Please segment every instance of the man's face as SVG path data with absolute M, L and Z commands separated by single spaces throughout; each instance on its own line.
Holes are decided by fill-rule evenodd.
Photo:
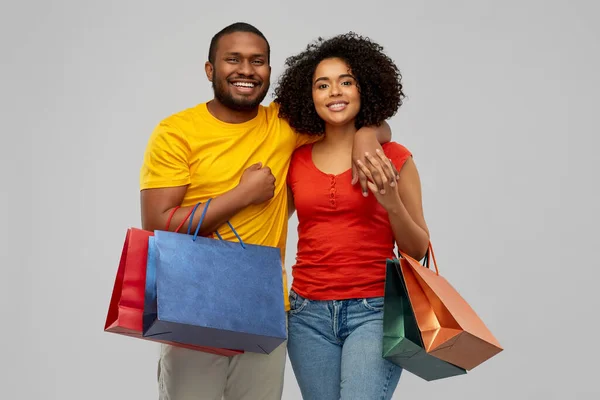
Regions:
M 207 63 L 206 68 L 207 76 L 212 82 L 215 98 L 228 108 L 238 111 L 250 111 L 258 107 L 267 94 L 270 84 L 270 75 L 271 69 L 269 65 L 267 43 L 258 35 L 245 32 L 237 32 L 222 36 L 217 43 L 214 65 Z

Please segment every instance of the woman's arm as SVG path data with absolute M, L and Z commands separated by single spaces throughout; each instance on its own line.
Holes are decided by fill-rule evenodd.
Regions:
M 417 260 L 421 260 L 427 252 L 430 239 L 429 232 L 424 216 L 422 207 L 421 184 L 417 168 L 411 156 L 406 162 L 400 172 L 400 178 L 398 182 L 397 189 L 393 191 L 397 194 L 396 199 L 388 210 L 388 215 L 394 234 L 395 239 L 399 249 Z
M 382 152 L 378 152 L 375 156 L 371 155 L 367 156 L 368 167 L 360 161 L 357 162 L 359 168 L 369 177 L 368 186 L 379 202 L 387 211 L 395 239 L 399 249 L 410 256 L 418 260 L 422 259 L 427 252 L 430 238 L 428 228 L 424 218 L 421 193 L 421 185 L 418 171 L 412 157 L 409 157 L 400 170 L 399 179 L 396 185 L 392 185 L 383 172 L 386 164 L 391 162 Z M 378 191 L 372 180 L 376 177 L 383 180 L 386 185 L 384 192 Z

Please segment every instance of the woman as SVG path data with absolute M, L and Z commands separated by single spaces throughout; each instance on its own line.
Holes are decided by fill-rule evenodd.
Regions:
M 423 216 L 419 175 L 409 151 L 398 143 L 391 142 L 383 145 L 384 153 L 367 155 L 368 165 L 356 162 L 369 178 L 372 195 L 362 194 L 359 187 L 351 185 L 351 153 L 354 133 L 362 126 L 379 124 L 395 114 L 403 100 L 401 76 L 393 61 L 382 52 L 382 47 L 366 38 L 350 33 L 310 44 L 304 52 L 289 58 L 275 93 L 281 114 L 299 132 L 325 136 L 322 140 L 298 149 L 293 157 L 288 176 L 291 210 L 295 207 L 299 219 L 297 261 L 292 269 L 293 281 L 290 300 L 288 348 L 290 360 L 305 400 L 390 399 L 399 381 L 402 369 L 382 358 L 383 304 L 386 258 L 394 258 L 394 244 L 411 256 L 420 260 L 425 254 L 429 241 L 428 229 Z M 384 182 L 384 190 L 378 191 L 374 182 Z M 391 164 L 399 171 L 397 180 Z

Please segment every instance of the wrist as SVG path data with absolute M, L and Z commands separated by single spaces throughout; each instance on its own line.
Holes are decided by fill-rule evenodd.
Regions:
M 404 206 L 399 196 L 397 194 L 387 205 L 385 208 L 389 215 L 395 215 L 395 216 L 399 215 L 403 212 L 405 211 Z
M 372 137 L 376 137 L 377 129 L 369 126 L 364 126 L 362 127 L 356 131 L 355 136 L 361 137 L 366 137 L 370 136 Z
M 237 201 L 240 206 L 240 208 L 244 208 L 250 206 L 252 203 L 252 201 L 249 195 L 248 196 L 248 191 L 245 189 L 243 185 L 239 184 L 235 187 L 235 188 L 231 190 L 231 192 L 233 196 Z

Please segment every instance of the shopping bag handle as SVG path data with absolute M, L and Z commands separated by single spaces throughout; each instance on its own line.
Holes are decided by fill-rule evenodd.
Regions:
M 207 201 L 205 206 L 204 206 L 202 214 L 199 222 L 197 226 L 192 240 L 195 241 L 199 233 L 200 228 L 205 218 L 207 210 L 209 205 L 212 200 L 212 198 Z M 247 247 L 240 237 L 229 221 L 226 222 L 239 241 L 243 249 Z M 190 215 L 190 222 L 188 225 L 188 234 L 190 234 L 194 214 L 196 210 L 201 203 L 197 203 L 193 209 Z M 223 240 L 220 234 L 216 230 L 215 233 L 220 240 Z
M 181 206 L 175 206 L 171 211 L 168 218 L 166 225 L 165 231 L 169 231 L 170 226 L 175 213 L 180 207 Z M 179 231 L 183 226 L 193 210 L 190 210 L 190 211 L 187 216 L 186 216 L 175 230 L 174 232 L 179 232 Z
M 433 260 L 434 267 L 435 269 L 436 275 L 439 275 L 439 272 L 435 256 L 431 242 L 429 242 L 428 246 L 428 250 L 423 260 L 423 267 L 430 268 L 430 259 Z M 400 250 L 399 251 L 400 255 L 412 264 L 420 265 L 418 261 L 413 258 Z
M 428 251 L 425 256 L 423 260 L 423 265 L 428 268 L 430 268 L 430 260 L 432 260 L 434 265 L 435 270 L 437 275 L 439 275 L 439 272 L 436 259 L 435 256 L 431 242 L 430 242 L 428 246 Z

